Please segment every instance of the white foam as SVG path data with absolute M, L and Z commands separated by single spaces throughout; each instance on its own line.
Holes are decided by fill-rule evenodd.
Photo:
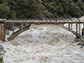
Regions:
M 46 25 L 48 26 L 43 25 L 39 25 L 35 27 L 33 27 L 29 30 L 22 33 L 16 37 L 13 41 L 5 43 L 4 45 L 4 49 L 6 52 L 3 59 L 4 59 L 4 63 L 74 63 L 72 62 L 76 63 L 80 63 L 84 62 L 83 59 L 84 61 L 83 54 L 84 54 L 83 51 L 84 51 L 83 49 L 81 50 L 76 44 L 72 44 L 73 40 L 74 42 L 74 37 L 75 37 L 72 33 L 66 30 L 59 26 L 55 25 Z

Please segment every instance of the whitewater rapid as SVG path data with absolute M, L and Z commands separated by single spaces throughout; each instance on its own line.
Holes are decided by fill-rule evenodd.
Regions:
M 6 63 L 84 63 L 84 48 L 80 48 L 80 46 L 77 46 L 77 43 L 75 43 L 75 35 L 74 35 L 70 32 L 63 28 L 63 26 L 53 25 L 31 25 L 31 28 L 28 30 L 24 32 L 19 35 L 13 40 L 9 42 L 7 42 L 4 44 L 3 45 L 4 49 L 6 52 L 3 58 L 3 62 Z

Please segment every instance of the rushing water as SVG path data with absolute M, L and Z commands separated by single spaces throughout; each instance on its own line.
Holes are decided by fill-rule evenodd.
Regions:
M 70 32 L 66 30 L 61 26 L 55 25 L 32 25 L 30 29 L 29 30 L 24 32 L 19 35 L 13 40 L 9 42 L 7 42 L 3 45 L 4 47 L 4 49 L 6 52 L 3 58 L 4 63 L 84 63 L 84 48 L 80 48 L 80 46 L 77 46 L 77 43 L 74 43 L 74 40 L 75 36 Z

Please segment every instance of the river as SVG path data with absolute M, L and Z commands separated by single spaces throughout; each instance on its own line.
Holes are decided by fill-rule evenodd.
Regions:
M 84 63 L 84 48 L 80 48 L 81 46 L 76 45 L 79 43 L 75 42 L 75 35 L 74 35 L 70 32 L 63 28 L 63 26 L 55 25 L 50 25 L 46 24 L 48 25 L 31 25 L 30 29 L 18 35 L 14 40 L 7 42 L 6 41 L 3 45 L 4 49 L 6 52 L 3 58 L 3 62 L 6 63 Z

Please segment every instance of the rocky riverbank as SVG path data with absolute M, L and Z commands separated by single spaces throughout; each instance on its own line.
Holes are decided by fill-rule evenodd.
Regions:
M 3 47 L 0 45 L 0 63 L 3 63 L 3 59 L 4 53 Z

